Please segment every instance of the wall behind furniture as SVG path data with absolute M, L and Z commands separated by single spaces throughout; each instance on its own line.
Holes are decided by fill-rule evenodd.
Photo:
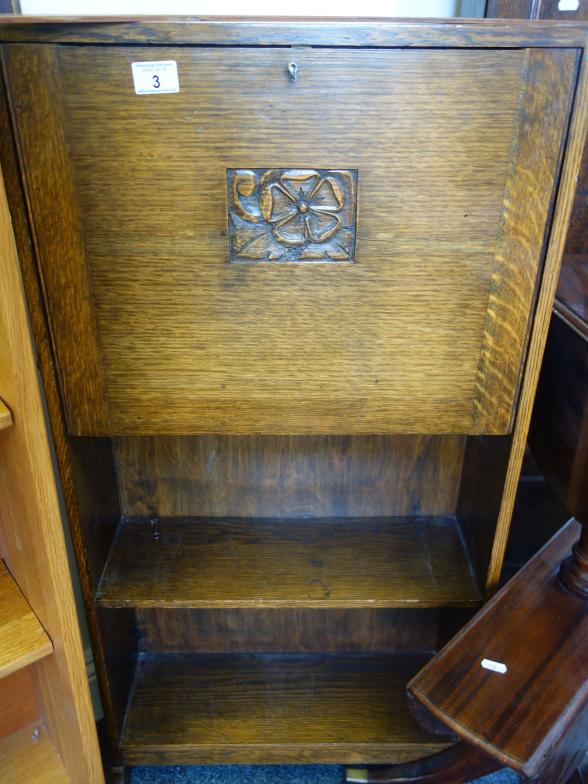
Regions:
M 468 16 L 483 16 L 485 0 L 364 0 L 360 3 L 356 0 L 297 0 L 296 4 L 288 0 L 167 0 L 166 4 L 158 0 L 21 0 L 22 13 L 29 15 L 129 15 L 148 14 L 233 15 L 344 16 L 431 17 Z

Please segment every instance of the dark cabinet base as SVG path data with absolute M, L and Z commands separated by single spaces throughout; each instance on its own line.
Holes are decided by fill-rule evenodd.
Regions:
M 423 731 L 410 714 L 405 692 L 406 683 L 426 661 L 426 656 L 265 654 L 255 655 L 142 654 L 139 659 L 121 742 L 123 758 L 127 764 L 157 764 L 286 763 L 297 764 L 330 763 L 336 764 L 375 763 L 407 760 L 445 748 L 451 741 Z

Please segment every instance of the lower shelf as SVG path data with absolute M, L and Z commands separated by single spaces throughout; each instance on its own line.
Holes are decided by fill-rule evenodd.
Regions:
M 70 779 L 57 752 L 45 730 L 41 729 L 38 736 L 36 732 L 37 725 L 31 725 L 6 737 L 0 739 L 0 784 L 66 784 L 70 784 Z
M 141 654 L 120 747 L 126 764 L 305 763 L 389 763 L 417 758 L 446 748 L 451 742 L 423 731 L 410 716 L 405 690 L 407 681 L 426 663 L 423 656 L 241 654 L 233 655 Z

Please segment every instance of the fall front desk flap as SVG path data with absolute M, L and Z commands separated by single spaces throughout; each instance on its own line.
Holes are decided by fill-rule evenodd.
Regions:
M 8 45 L 7 62 L 50 319 L 69 427 L 74 434 L 393 432 L 504 433 L 510 431 L 576 68 L 576 52 L 564 49 L 308 49 L 228 47 L 37 46 Z M 153 71 L 152 62 L 168 64 L 161 74 Z

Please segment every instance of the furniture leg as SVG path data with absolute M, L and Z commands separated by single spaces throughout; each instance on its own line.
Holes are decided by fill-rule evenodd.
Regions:
M 564 586 L 570 591 L 584 598 L 588 598 L 588 525 L 582 522 L 582 529 L 579 541 L 574 545 L 571 556 L 564 560 L 559 573 L 560 579 Z
M 346 780 L 348 784 L 461 784 L 492 772 L 502 767 L 498 762 L 471 745 L 461 742 L 436 754 L 422 759 L 385 768 L 371 770 L 361 769 L 347 769 Z

